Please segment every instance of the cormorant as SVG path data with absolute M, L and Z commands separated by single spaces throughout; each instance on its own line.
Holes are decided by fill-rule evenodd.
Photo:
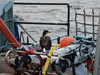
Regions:
M 52 45 L 51 39 L 48 35 L 47 37 L 46 34 L 51 33 L 47 30 L 44 30 L 41 37 L 39 42 L 40 42 L 41 49 L 43 50 L 45 47 L 46 50 L 50 50 Z

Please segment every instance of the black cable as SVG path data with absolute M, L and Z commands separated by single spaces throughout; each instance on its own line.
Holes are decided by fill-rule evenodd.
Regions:
M 72 64 L 74 64 L 76 53 L 76 52 L 72 54 Z M 72 68 L 73 75 L 76 75 L 75 69 L 75 65 L 73 65 Z

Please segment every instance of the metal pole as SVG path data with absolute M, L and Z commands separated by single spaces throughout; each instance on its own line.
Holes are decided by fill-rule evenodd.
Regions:
M 67 16 L 68 14 L 67 18 L 68 17 L 67 21 L 68 25 L 68 29 L 67 34 L 69 37 L 70 33 L 70 5 L 69 4 L 67 5 L 68 9 L 68 12 Z
M 84 16 L 84 35 L 86 38 L 86 14 L 85 9 L 83 10 Z
M 76 30 L 76 37 L 78 34 L 78 29 L 77 18 L 77 12 L 75 8 L 75 18 Z
M 93 75 L 99 75 L 99 71 L 100 61 L 100 13 L 99 15 L 99 21 L 98 30 L 97 41 L 96 50 L 95 59 L 94 70 Z
M 93 16 L 92 17 L 92 23 L 93 35 L 93 41 L 95 37 L 95 33 L 94 35 L 95 32 L 94 23 L 94 17 L 95 19 L 94 14 L 94 9 L 92 9 Z

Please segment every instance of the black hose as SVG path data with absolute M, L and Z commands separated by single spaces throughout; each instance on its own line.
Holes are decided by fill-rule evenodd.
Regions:
M 76 53 L 76 52 L 72 54 L 72 64 L 74 64 Z M 72 68 L 73 75 L 76 75 L 75 69 L 75 65 L 73 65 Z

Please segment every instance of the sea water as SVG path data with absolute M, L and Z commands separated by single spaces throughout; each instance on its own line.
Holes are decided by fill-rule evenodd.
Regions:
M 58 23 L 66 23 L 67 21 L 67 7 L 62 5 L 57 6 L 53 5 L 52 6 L 48 5 L 47 6 L 43 5 L 44 6 L 40 5 L 26 5 L 28 6 L 22 5 L 14 5 L 14 9 L 13 7 L 14 13 L 14 17 L 18 20 L 16 21 L 20 21 L 25 22 L 23 21 L 30 22 L 41 22 L 45 23 L 43 22 Z M 90 14 L 91 12 L 91 8 L 99 8 L 96 11 L 96 13 L 99 13 L 100 3 L 99 5 L 100 1 L 100 0 L 15 0 L 15 2 L 28 2 L 33 3 L 31 2 L 36 3 L 69 3 L 71 7 L 70 16 L 70 36 L 75 36 L 75 31 L 76 33 L 75 26 L 75 8 L 79 9 L 79 10 L 83 9 L 87 9 L 87 13 Z M 51 38 L 52 38 L 67 34 L 67 26 L 59 25 L 60 26 L 54 25 L 55 26 L 49 25 L 50 26 L 44 25 L 37 25 L 29 24 L 25 24 L 23 25 L 22 25 L 29 34 L 38 42 L 40 38 L 42 35 L 43 30 L 48 30 L 52 33 L 48 34 Z M 91 21 L 90 17 L 87 21 L 90 23 Z M 25 40 L 27 35 L 26 34 L 25 35 L 24 34 Z M 22 30 L 19 26 L 19 30 L 22 31 Z M 80 21 L 81 19 L 81 21 L 84 19 L 79 18 Z M 98 20 L 95 21 L 97 21 L 96 23 L 98 24 Z M 89 27 L 88 30 L 91 30 Z M 82 27 L 81 28 L 82 30 Z

